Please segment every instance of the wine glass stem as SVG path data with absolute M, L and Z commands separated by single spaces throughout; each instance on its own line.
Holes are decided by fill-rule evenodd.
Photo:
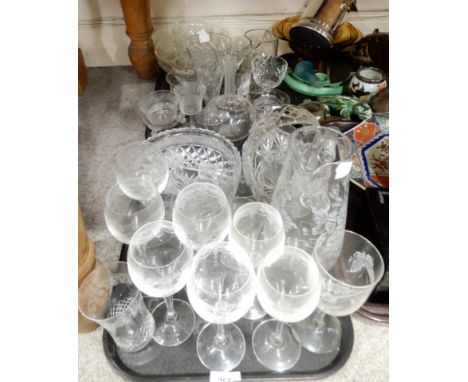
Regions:
M 314 314 L 313 322 L 315 326 L 319 328 L 323 326 L 324 325 L 324 321 L 325 313 L 321 310 L 317 309 L 315 313 Z
M 224 347 L 227 341 L 227 339 L 225 333 L 224 326 L 218 324 L 217 327 L 217 333 L 215 339 L 215 345 L 217 348 L 221 348 Z
M 280 321 L 277 321 L 276 326 L 275 332 L 273 333 L 271 337 L 272 343 L 275 347 L 281 347 L 283 344 L 283 335 L 284 323 Z
M 195 117 L 194 115 L 190 115 L 189 117 L 190 125 L 193 126 L 195 122 Z
M 175 321 L 177 318 L 177 314 L 174 309 L 173 302 L 173 297 L 171 296 L 163 299 L 166 305 L 167 309 L 166 317 L 166 321 L 171 322 L 171 321 Z

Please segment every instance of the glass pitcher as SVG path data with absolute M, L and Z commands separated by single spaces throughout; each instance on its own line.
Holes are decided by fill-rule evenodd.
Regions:
M 331 128 L 306 126 L 295 130 L 289 137 L 287 155 L 272 197 L 272 204 L 280 213 L 284 221 L 286 237 L 286 245 L 296 246 L 311 254 L 316 240 L 323 232 L 344 229 L 346 222 L 350 174 L 353 148 L 352 142 L 343 134 Z

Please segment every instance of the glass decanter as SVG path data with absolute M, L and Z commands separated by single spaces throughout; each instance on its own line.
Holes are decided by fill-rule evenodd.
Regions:
M 350 173 L 352 162 L 351 157 L 353 150 L 352 142 L 343 134 L 331 128 L 306 126 L 295 130 L 289 137 L 287 155 L 272 197 L 272 204 L 280 213 L 284 221 L 287 245 L 293 245 L 311 253 L 318 237 L 324 232 L 340 229 L 344 229 L 346 221 Z
M 230 54 L 226 54 L 223 59 L 224 73 L 224 95 L 213 98 L 208 104 L 204 111 L 204 120 L 205 128 L 219 133 L 234 142 L 239 141 L 247 137 L 252 126 L 256 118 L 256 111 L 252 104 L 245 98 L 234 93 L 235 85 L 236 61 L 234 55 Z

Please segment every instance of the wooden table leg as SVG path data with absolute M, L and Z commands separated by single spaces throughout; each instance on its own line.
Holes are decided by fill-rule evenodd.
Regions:
M 158 67 L 152 39 L 152 35 L 153 29 L 151 21 L 151 14 L 149 0 L 120 0 L 121 5 L 126 25 L 126 34 L 130 37 L 131 41 L 128 49 L 129 57 L 140 79 L 149 79 L 154 77 L 157 73 Z

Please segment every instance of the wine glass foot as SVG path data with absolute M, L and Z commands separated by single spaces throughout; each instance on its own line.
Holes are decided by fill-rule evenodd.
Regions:
M 265 321 L 258 326 L 253 333 L 252 340 L 252 345 L 253 351 L 258 361 L 267 368 L 274 371 L 282 372 L 291 368 L 297 363 L 301 355 L 301 345 L 297 341 L 290 326 L 285 323 L 282 332 L 282 339 L 281 343 L 274 342 L 273 335 L 275 333 L 278 321 L 273 319 Z
M 290 98 L 288 94 L 278 89 L 271 89 L 267 94 L 263 94 L 259 96 L 253 98 L 253 104 L 257 112 L 261 114 L 271 112 L 277 110 L 286 105 L 290 103 Z
M 163 346 L 176 346 L 181 344 L 187 340 L 190 337 L 194 330 L 196 321 L 194 312 L 189 304 L 183 300 L 175 299 L 173 301 L 174 310 L 178 316 L 173 320 L 166 320 L 167 308 L 166 304 L 163 302 L 156 306 L 152 313 L 155 321 L 156 327 L 153 337 L 154 341 Z
M 313 353 L 318 354 L 327 354 L 338 350 L 341 343 L 341 323 L 336 317 L 328 315 L 324 315 L 322 323 L 314 319 L 314 313 L 312 315 L 302 321 L 295 323 L 292 325 L 299 341 L 304 348 Z
M 263 309 L 257 299 L 256 297 L 252 306 L 249 310 L 243 317 L 244 318 L 250 320 L 256 320 L 266 316 L 267 314 Z
M 218 333 L 217 326 L 213 324 L 207 324 L 201 331 L 197 339 L 197 353 L 200 360 L 203 365 L 210 370 L 215 371 L 229 371 L 238 366 L 244 357 L 246 348 L 244 336 L 242 332 L 236 325 L 232 324 L 223 325 L 225 336 L 225 341 L 221 344 L 216 344 L 216 338 Z

